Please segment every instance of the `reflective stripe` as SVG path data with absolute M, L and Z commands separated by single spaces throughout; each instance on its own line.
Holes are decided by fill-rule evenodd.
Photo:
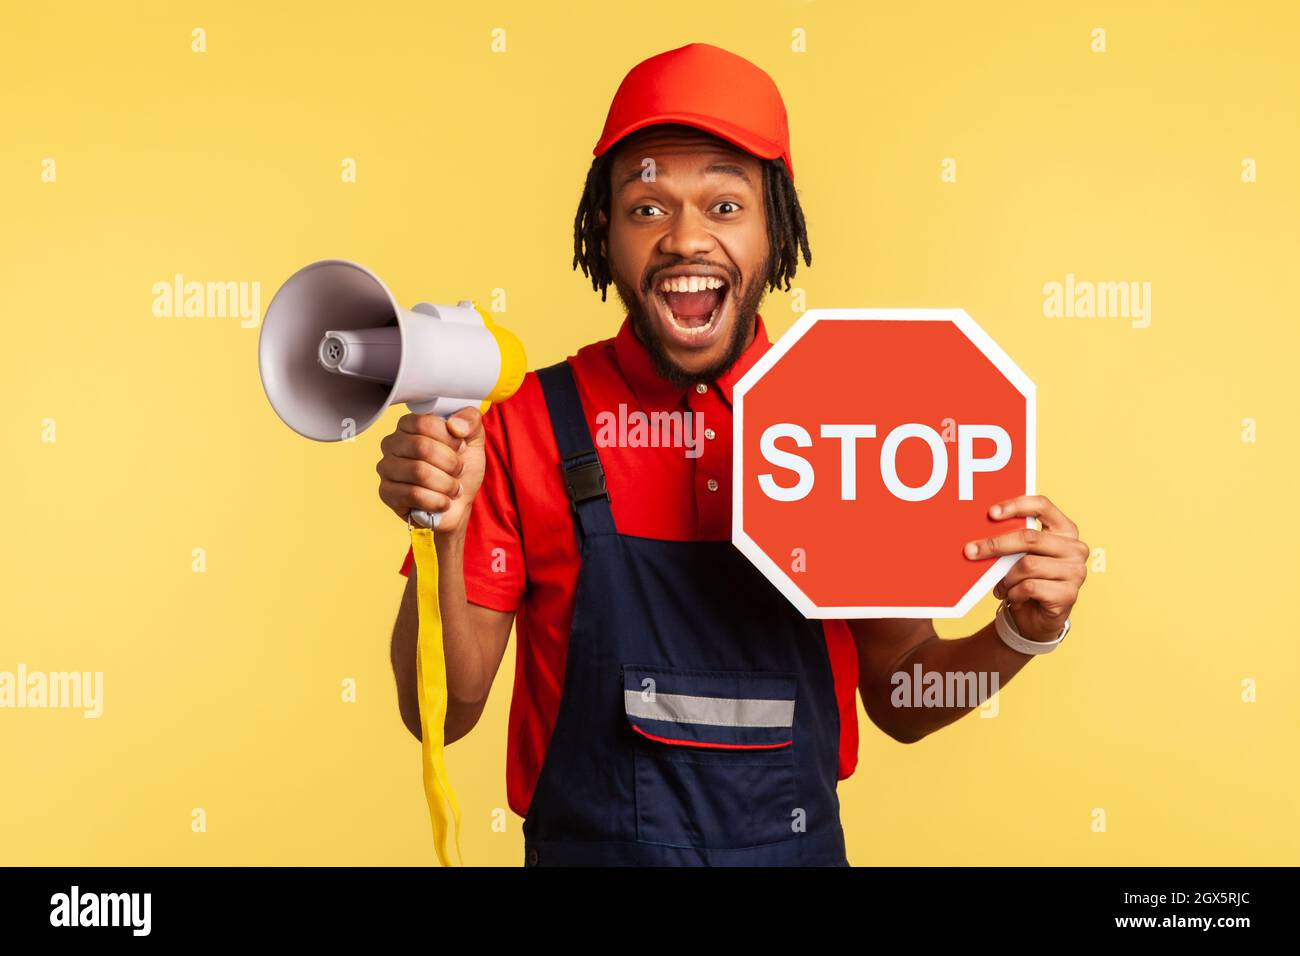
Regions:
M 663 693 L 654 693 L 647 698 L 640 690 L 625 689 L 625 708 L 628 716 L 680 723 L 740 727 L 792 727 L 795 701 L 775 699 L 741 699 L 693 696 Z

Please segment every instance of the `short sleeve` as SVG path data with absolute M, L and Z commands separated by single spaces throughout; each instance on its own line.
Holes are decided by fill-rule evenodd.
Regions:
M 857 701 L 859 678 L 859 662 L 856 643 L 846 619 L 825 619 L 822 623 L 840 718 L 840 743 L 838 759 L 838 779 L 845 779 L 854 773 L 858 758 L 859 732 L 857 716 Z
M 483 483 L 474 502 L 467 527 L 464 558 L 466 595 L 469 602 L 504 612 L 516 611 L 522 601 L 526 580 L 521 533 L 514 489 L 509 446 L 509 425 L 501 404 L 493 404 L 484 416 L 485 446 L 485 471 Z M 413 563 L 413 555 L 409 547 L 399 573 L 409 576 Z

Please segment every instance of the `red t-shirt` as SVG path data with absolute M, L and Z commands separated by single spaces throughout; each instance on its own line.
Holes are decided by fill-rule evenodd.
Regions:
M 560 705 L 580 557 L 569 502 L 560 478 L 560 459 L 538 377 L 529 371 L 516 395 L 490 407 L 484 417 L 486 464 L 484 482 L 474 502 L 467 527 L 464 562 L 467 599 L 475 604 L 516 614 L 516 670 L 510 710 L 507 761 L 507 798 L 512 811 L 526 817 Z M 603 409 L 618 419 L 621 402 L 630 413 L 692 409 L 707 427 L 701 449 L 613 444 L 598 447 L 619 533 L 663 540 L 728 540 L 731 532 L 731 387 L 771 345 L 759 315 L 755 339 L 731 369 L 703 392 L 673 386 L 655 372 L 648 351 L 637 339 L 626 316 L 616 336 L 583 347 L 569 360 L 593 437 L 600 432 L 596 415 Z M 840 715 L 839 779 L 847 778 L 856 767 L 858 744 L 856 698 L 858 659 L 847 621 L 823 621 Z M 409 549 L 400 573 L 408 574 L 413 560 Z

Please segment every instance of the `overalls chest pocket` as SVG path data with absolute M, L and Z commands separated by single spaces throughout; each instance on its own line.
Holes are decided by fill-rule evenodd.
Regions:
M 792 840 L 801 830 L 802 813 L 797 796 L 794 732 L 797 678 L 793 672 L 696 670 L 630 664 L 623 667 L 625 709 L 634 758 L 637 835 L 638 841 L 708 849 L 734 849 Z

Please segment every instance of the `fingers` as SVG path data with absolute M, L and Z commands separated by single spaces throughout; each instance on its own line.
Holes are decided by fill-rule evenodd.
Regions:
M 380 499 L 401 517 L 408 517 L 411 510 L 438 512 L 446 510 L 454 499 L 462 493 L 460 478 L 465 463 L 457 452 L 465 447 L 465 441 L 451 433 L 442 417 L 430 414 L 419 415 L 409 414 L 399 419 L 397 429 L 381 441 L 383 456 L 375 467 L 380 479 Z
M 461 483 L 458 478 L 424 461 L 401 458 L 386 457 L 381 460 L 376 469 L 382 480 L 406 484 L 417 485 L 429 490 L 439 492 L 450 498 L 458 497 L 461 492 Z
M 1022 581 L 1007 590 L 1004 596 L 1010 604 L 1015 605 L 1032 601 L 1049 610 L 1072 606 L 1078 595 L 1078 588 L 1073 582 L 1054 580 L 1046 580 L 1038 578 L 1031 578 Z
M 1086 576 L 1086 567 L 1082 562 L 1034 555 L 1025 555 L 993 589 L 994 597 L 1003 598 L 1010 589 L 1024 580 L 1035 579 L 1063 581 L 1071 583 L 1077 587 L 1082 584 Z
M 967 542 L 963 551 L 966 557 L 974 560 L 1019 553 L 1036 554 L 1060 558 L 1067 558 L 1077 561 L 1086 559 L 1089 553 L 1087 545 L 1074 537 L 1063 536 L 1043 530 L 1026 528 L 998 536 Z
M 431 465 L 451 475 L 459 475 L 464 466 L 463 461 L 453 448 L 438 440 L 427 435 L 398 430 L 381 440 L 380 447 L 384 457 L 378 467 L 382 467 L 385 459 L 396 458 L 427 462 Z
M 471 444 L 481 443 L 483 439 L 482 415 L 478 408 L 473 406 L 468 406 L 455 413 L 447 419 L 447 427 L 454 436 Z
M 441 443 L 452 449 L 459 449 L 461 445 L 461 438 L 450 433 L 445 419 L 439 416 L 431 414 L 409 414 L 401 416 L 397 424 L 397 430 L 405 433 L 424 436 Z
M 452 499 L 446 495 L 415 484 L 396 482 L 385 479 L 380 482 L 379 494 L 382 501 L 402 518 L 407 518 L 412 510 L 420 510 L 432 512 L 442 512 L 450 506 Z
M 1043 495 L 1024 495 L 996 503 L 989 509 L 989 517 L 998 520 L 1021 517 L 1039 519 L 1042 529 L 1026 528 L 998 536 L 968 542 L 963 552 L 970 559 L 983 559 L 1018 553 L 1023 555 L 993 590 L 994 596 L 1014 606 L 1031 602 L 1054 619 L 1066 613 L 1074 606 L 1087 573 L 1088 545 L 1079 539 L 1077 526 Z
M 991 507 L 989 513 L 991 518 L 998 520 L 1016 517 L 1037 517 L 1041 521 L 1043 530 L 1068 537 L 1078 538 L 1078 528 L 1063 512 L 1045 496 L 1037 495 L 1026 495 L 999 502 Z

